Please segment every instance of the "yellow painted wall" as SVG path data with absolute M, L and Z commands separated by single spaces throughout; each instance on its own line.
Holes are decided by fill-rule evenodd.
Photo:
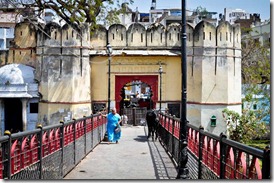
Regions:
M 164 56 L 113 56 L 111 62 L 111 100 L 113 101 L 115 97 L 115 75 L 153 75 L 158 74 L 159 65 L 160 61 L 163 68 L 162 81 L 162 101 L 176 101 L 180 100 L 181 76 L 180 60 L 180 56 L 174 56 L 170 57 Z M 108 83 L 108 56 L 96 56 L 91 58 L 91 101 L 107 101 Z M 160 95 L 158 92 L 158 96 Z M 173 74 L 166 74 L 171 73 Z

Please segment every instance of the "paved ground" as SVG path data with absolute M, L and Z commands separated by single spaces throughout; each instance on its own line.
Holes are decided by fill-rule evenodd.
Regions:
M 101 143 L 91 152 L 70 172 L 63 179 L 92 179 L 97 180 L 130 179 L 135 180 L 175 179 L 177 172 L 175 167 L 171 160 L 159 142 L 159 141 L 146 140 L 147 126 L 124 126 L 122 128 L 122 136 L 118 144 L 108 144 L 105 142 Z

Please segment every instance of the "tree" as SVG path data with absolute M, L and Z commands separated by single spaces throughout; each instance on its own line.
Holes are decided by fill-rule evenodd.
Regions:
M 249 29 L 244 29 L 241 31 L 246 33 L 242 38 L 242 75 L 243 83 L 246 84 L 257 83 L 266 84 L 264 83 L 269 84 L 270 82 L 270 77 L 271 73 L 270 66 L 270 43 L 264 44 L 259 41 L 259 39 L 254 39 L 251 34 L 253 30 Z
M 101 8 L 101 12 L 100 13 L 97 17 L 97 22 L 102 22 L 103 25 L 108 26 L 112 24 L 119 23 L 121 23 L 119 17 L 117 17 L 121 14 L 125 14 L 124 15 L 130 12 L 132 10 L 128 8 L 126 4 L 128 3 L 123 3 L 120 7 L 119 3 L 118 6 L 115 8 L 112 7 L 114 6 L 104 6 L 104 8 Z M 133 2 L 133 0 L 130 0 L 131 5 Z
M 40 16 L 42 14 L 47 10 L 50 10 L 54 12 L 62 19 L 67 23 L 73 27 L 77 29 L 81 26 L 82 23 L 88 23 L 91 27 L 96 27 L 96 17 L 99 15 L 100 11 L 106 12 L 116 12 L 120 4 L 119 0 L 0 0 L 1 6 L 13 7 L 15 8 L 20 6 L 26 9 L 30 9 L 34 11 L 32 11 L 36 16 Z M 107 17 L 110 19 L 115 18 L 116 13 L 113 13 L 112 16 Z M 133 0 L 130 0 L 130 3 L 133 3 Z
M 270 115 L 270 78 L 271 74 L 270 53 L 270 43 L 264 42 L 260 42 L 259 39 L 254 39 L 251 34 L 253 30 L 247 30 L 248 33 L 243 36 L 242 41 L 242 76 L 243 84 L 245 85 L 244 90 L 245 96 L 242 102 L 253 104 L 259 103 L 262 107 L 256 111 L 257 120 L 261 121 L 268 115 Z
M 265 134 L 269 131 L 268 130 L 265 124 L 266 123 L 260 122 L 258 120 L 256 114 L 254 111 L 246 109 L 242 111 L 242 115 L 232 110 L 227 109 L 223 109 L 223 116 L 226 122 L 227 122 L 228 136 L 231 139 L 245 144 L 256 138 L 261 138 Z
M 203 6 L 198 6 L 195 11 L 201 18 L 204 17 L 205 17 L 209 14 L 208 13 L 207 9 L 202 7 Z
M 227 109 L 223 110 L 223 116 L 228 126 L 228 131 L 229 137 L 233 140 L 245 143 L 255 138 L 260 138 L 264 136 L 269 131 L 265 122 L 266 117 L 270 117 L 270 70 L 270 54 L 269 50 L 270 46 L 269 44 L 264 44 L 260 43 L 258 39 L 252 38 L 251 33 L 251 29 L 241 31 L 246 33 L 242 39 L 242 78 L 244 86 L 243 89 L 243 93 L 245 93 L 245 97 L 241 100 L 243 104 L 247 104 L 243 110 L 241 115 L 234 111 Z M 262 106 L 254 111 L 253 107 L 258 105 Z

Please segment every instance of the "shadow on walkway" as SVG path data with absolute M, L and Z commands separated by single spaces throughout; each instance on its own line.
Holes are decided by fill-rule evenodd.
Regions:
M 169 179 L 175 179 L 177 175 L 176 167 L 174 165 L 172 161 L 158 140 L 154 141 L 147 139 L 147 126 L 122 126 L 122 136 L 118 144 L 107 144 L 107 142 L 102 142 L 92 151 L 70 172 L 63 179 L 82 179 L 105 180 L 121 179 L 134 180 L 146 180 Z

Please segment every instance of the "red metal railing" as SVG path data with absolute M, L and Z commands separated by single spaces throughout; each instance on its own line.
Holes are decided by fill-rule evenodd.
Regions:
M 238 143 L 228 139 L 224 136 L 216 136 L 212 134 L 206 133 L 201 127 L 200 129 L 189 124 L 188 125 L 188 150 L 201 161 L 203 165 L 207 167 L 213 173 L 220 178 L 231 179 L 262 179 L 262 171 L 260 166 L 259 161 L 263 159 L 263 151 L 258 149 L 253 148 L 243 144 Z M 159 122 L 163 129 L 167 130 L 172 135 L 179 140 L 180 119 L 170 116 L 160 113 L 162 114 L 158 114 Z M 220 170 L 224 167 L 224 173 Z M 224 161 L 221 157 L 225 157 Z M 222 145 L 223 149 L 220 149 Z
M 40 161 L 39 156 L 39 148 L 41 143 L 42 158 L 48 156 L 73 142 L 84 135 L 86 129 L 86 133 L 90 132 L 96 128 L 101 125 L 106 124 L 106 119 L 100 116 L 96 115 L 97 116 L 91 116 L 76 120 L 51 126 L 49 126 L 31 131 L 12 134 L 10 136 L 6 135 L 0 139 L 1 148 L 0 149 L 0 177 L 1 179 L 9 177 L 13 175 L 31 165 Z M 61 145 L 61 137 L 65 141 L 63 147 Z M 3 168 L 6 167 L 11 171 L 6 173 L 4 178 L 4 171 L 10 171 Z M 7 156 L 3 157 L 3 151 L 8 152 Z M 62 131 L 63 137 L 60 136 Z M 40 143 L 40 135 L 42 140 Z

